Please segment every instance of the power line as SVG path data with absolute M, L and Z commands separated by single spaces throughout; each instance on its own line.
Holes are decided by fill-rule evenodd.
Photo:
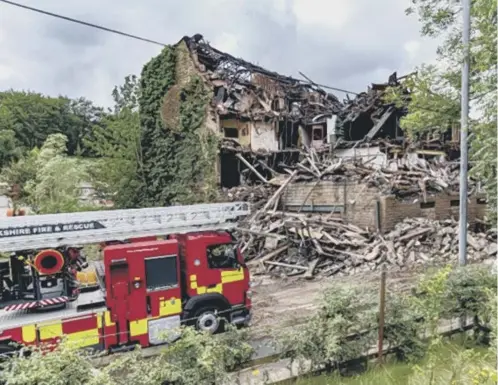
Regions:
M 72 18 L 58 14 L 46 11 L 36 8 L 21 4 L 7 0 L 0 0 L 0 2 L 39 13 L 44 15 L 51 16 L 56 18 L 61 19 L 75 23 L 98 29 L 130 38 L 153 44 L 159 45 L 164 47 L 166 44 L 153 40 L 113 29 L 80 20 Z
M 51 12 L 21 4 L 8 0 L 0 0 L 1 3 L 3 3 L 52 17 L 75 23 L 107 32 L 112 33 L 137 40 L 165 47 L 167 44 L 121 31 L 84 21 Z M 299 73 L 307 79 L 310 84 L 323 88 L 358 96 L 360 93 L 313 82 L 303 74 Z M 436 112 L 427 108 L 420 108 L 424 110 Z M 301 82 L 303 81 L 299 80 L 297 81 Z
M 28 10 L 48 16 L 54 17 L 60 19 L 89 27 L 116 34 L 126 37 L 162 46 L 167 46 L 167 44 L 146 38 L 131 34 L 106 27 L 92 23 L 76 19 L 62 15 L 40 9 L 17 3 L 12 1 L 6 0 L 0 0 L 0 2 Z M 311 81 L 311 84 L 324 88 L 355 95 L 359 94 L 356 92 L 350 91 L 322 84 L 317 84 Z

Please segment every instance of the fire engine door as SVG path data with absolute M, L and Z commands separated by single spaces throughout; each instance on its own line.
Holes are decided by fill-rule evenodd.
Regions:
M 218 292 L 224 295 L 232 305 L 235 305 L 244 303 L 244 269 L 238 258 L 237 245 L 230 243 L 218 244 L 207 246 L 207 261 L 210 280 L 207 285 L 206 292 Z
M 130 291 L 129 282 L 129 271 L 127 262 L 125 261 L 119 263 L 111 264 L 110 269 L 111 294 L 112 298 L 111 305 L 111 315 L 112 321 L 116 323 L 117 327 L 118 339 L 119 344 L 124 344 L 128 342 L 128 304 Z

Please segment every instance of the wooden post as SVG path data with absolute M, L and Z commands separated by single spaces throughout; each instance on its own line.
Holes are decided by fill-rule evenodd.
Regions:
M 383 362 L 383 342 L 384 336 L 385 314 L 385 306 L 386 284 L 386 274 L 385 267 L 383 267 L 381 274 L 380 290 L 379 313 L 379 319 L 378 342 L 378 362 L 381 366 Z

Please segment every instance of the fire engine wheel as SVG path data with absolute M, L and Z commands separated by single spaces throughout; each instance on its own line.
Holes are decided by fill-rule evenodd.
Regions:
M 14 355 L 17 350 L 15 347 L 5 344 L 0 344 L 0 363 L 5 361 L 9 358 Z
M 222 332 L 224 328 L 224 318 L 217 314 L 220 311 L 216 308 L 202 308 L 194 313 L 195 322 L 195 326 L 197 330 L 207 332 L 213 334 Z

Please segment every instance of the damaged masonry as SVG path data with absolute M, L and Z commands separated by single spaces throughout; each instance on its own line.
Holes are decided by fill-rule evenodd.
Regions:
M 280 164 L 292 165 L 298 162 L 300 149 L 320 148 L 328 144 L 336 145 L 342 141 L 348 142 L 369 139 L 384 138 L 399 139 L 404 137 L 398 123 L 406 111 L 382 102 L 382 95 L 387 86 L 399 86 L 402 79 L 393 73 L 386 84 L 372 84 L 368 91 L 358 94 L 352 99 L 348 98 L 342 102 L 334 95 L 325 91 L 323 86 L 317 85 L 303 74 L 306 80 L 300 80 L 273 72 L 218 50 L 210 45 L 199 34 L 192 37 L 185 37 L 176 45 L 187 50 L 190 64 L 180 58 L 180 64 L 188 76 L 199 75 L 212 89 L 211 109 L 206 126 L 223 137 L 218 169 L 220 185 L 228 188 L 256 180 L 265 181 L 276 173 L 285 173 Z
M 372 84 L 367 91 L 341 101 L 308 78 L 301 80 L 275 73 L 213 48 L 199 35 L 183 38 L 177 45 L 177 73 L 182 77 L 200 76 L 212 91 L 205 127 L 214 134 L 222 137 L 217 167 L 218 183 L 223 191 L 221 200 L 251 201 L 256 212 L 238 228 L 243 251 L 255 271 L 263 274 L 306 277 L 350 274 L 358 271 L 373 270 L 386 265 L 403 270 L 414 266 L 448 262 L 457 248 L 458 193 L 458 130 L 453 126 L 440 136 L 419 138 L 416 143 L 407 140 L 399 124 L 400 119 L 407 113 L 406 109 L 385 102 L 383 97 L 388 86 L 403 87 L 403 78 L 393 73 L 385 84 Z M 486 211 L 486 197 L 483 186 L 473 179 L 469 185 L 469 221 L 474 231 L 469 238 L 469 252 L 472 260 L 481 261 L 496 255 L 496 230 L 482 230 Z

